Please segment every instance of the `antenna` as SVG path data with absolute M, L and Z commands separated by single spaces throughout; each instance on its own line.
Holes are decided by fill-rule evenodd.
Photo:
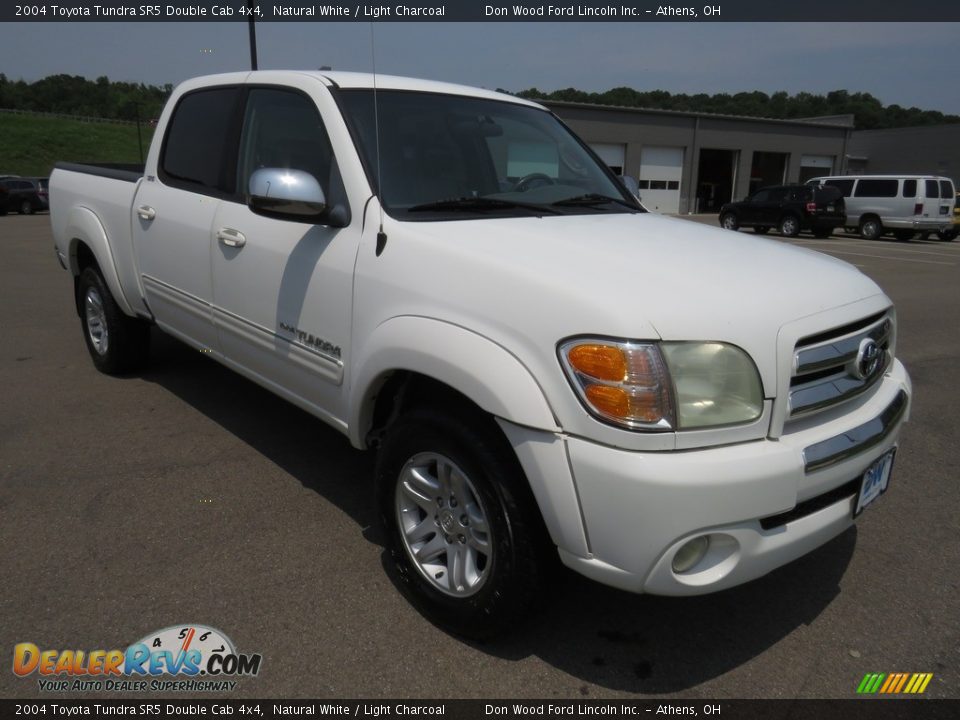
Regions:
M 384 195 L 382 181 L 380 144 L 376 68 L 374 24 L 371 20 L 370 26 L 372 67 L 373 75 L 373 89 L 374 111 L 375 133 L 377 189 L 379 193 L 378 203 L 379 209 L 379 229 L 377 234 L 376 251 L 376 256 L 380 256 L 385 248 L 387 237 L 383 228 L 384 213 L 383 200 Z

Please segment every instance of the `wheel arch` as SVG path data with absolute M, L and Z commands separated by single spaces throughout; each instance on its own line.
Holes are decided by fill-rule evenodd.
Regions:
M 348 433 L 351 443 L 358 448 L 367 448 L 390 420 L 419 399 L 430 396 L 438 402 L 461 397 L 491 416 L 502 418 L 519 425 L 551 430 L 558 430 L 556 418 L 535 378 L 517 358 L 501 346 L 476 333 L 446 322 L 421 317 L 405 316 L 391 319 L 377 327 L 362 348 L 350 392 Z
M 75 286 L 77 279 L 84 268 L 92 263 L 96 266 L 121 310 L 128 316 L 136 316 L 123 293 L 112 252 L 104 229 L 99 219 L 91 210 L 81 207 L 73 207 L 70 212 L 64 230 L 65 236 L 69 237 L 68 256 L 69 268 L 74 278 Z

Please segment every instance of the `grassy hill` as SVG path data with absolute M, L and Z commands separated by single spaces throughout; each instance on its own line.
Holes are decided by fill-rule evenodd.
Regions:
M 0 174 L 47 177 L 57 161 L 121 163 L 136 163 L 140 161 L 136 126 L 110 123 L 88 123 L 60 118 L 0 113 Z M 143 125 L 142 130 L 144 156 L 148 149 L 154 128 Z

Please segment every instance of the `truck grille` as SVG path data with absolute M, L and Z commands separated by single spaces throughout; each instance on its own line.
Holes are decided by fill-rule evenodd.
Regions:
M 882 377 L 892 360 L 891 345 L 893 339 L 894 323 L 889 313 L 884 312 L 832 330 L 803 338 L 797 344 L 794 352 L 787 418 L 791 419 L 824 410 L 852 399 L 874 386 Z

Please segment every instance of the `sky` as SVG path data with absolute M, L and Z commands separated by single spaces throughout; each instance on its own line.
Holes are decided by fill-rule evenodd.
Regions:
M 733 93 L 752 90 L 824 93 L 837 89 L 869 93 L 889 104 L 960 114 L 960 92 L 956 87 L 955 68 L 943 49 L 955 46 L 960 23 L 724 23 L 378 23 L 372 28 L 378 72 L 517 91 L 533 87 L 546 91 L 572 87 L 591 92 L 621 86 L 678 93 Z M 9 78 L 30 80 L 61 73 L 161 85 L 204 74 L 249 69 L 247 23 L 83 23 L 0 23 L 0 71 Z M 315 69 L 326 65 L 338 70 L 368 71 L 372 68 L 370 23 L 275 22 L 257 24 L 260 69 Z

